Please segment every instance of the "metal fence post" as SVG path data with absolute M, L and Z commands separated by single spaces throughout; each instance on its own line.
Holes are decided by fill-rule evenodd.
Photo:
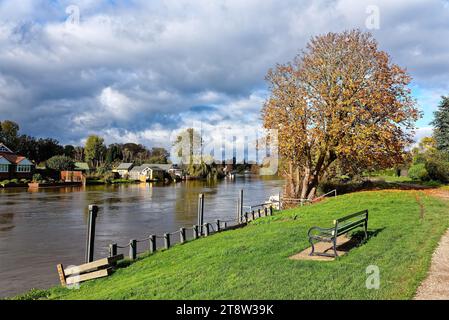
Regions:
M 94 255 L 95 230 L 96 224 L 96 219 L 98 211 L 98 206 L 94 205 L 89 205 L 88 210 L 88 228 L 86 238 L 86 247 L 85 262 L 88 263 L 93 261 Z
M 149 240 L 149 249 L 150 253 L 154 253 L 155 252 L 157 248 L 156 247 L 156 236 L 154 235 L 150 235 Z
M 131 260 L 136 260 L 137 256 L 137 240 L 133 239 L 131 239 L 129 245 L 129 256 Z
M 164 233 L 164 241 L 165 249 L 169 249 L 170 247 L 170 234 L 166 233 L 165 235 Z
M 117 255 L 117 245 L 115 242 L 114 244 L 110 244 L 109 247 L 109 257 L 113 257 Z
M 272 216 L 273 214 L 273 207 L 271 204 L 269 210 L 269 215 Z
M 204 225 L 205 233 L 204 234 L 206 237 L 209 236 L 209 223 L 207 223 Z
M 252 217 L 252 221 L 255 220 L 255 212 L 253 209 L 251 213 Z
M 268 216 L 268 208 L 266 207 L 264 207 L 264 213 L 265 217 Z
M 186 242 L 186 233 L 185 228 L 180 228 L 180 243 L 182 244 Z

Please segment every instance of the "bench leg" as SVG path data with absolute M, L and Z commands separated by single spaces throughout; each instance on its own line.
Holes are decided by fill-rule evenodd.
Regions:
M 336 258 L 337 256 L 338 258 L 338 254 L 336 249 L 337 243 L 337 238 L 336 236 L 333 240 L 333 250 Z
M 313 256 L 314 254 L 315 249 L 314 246 L 313 240 L 310 238 L 309 237 L 309 241 L 311 245 L 312 249 L 311 254 L 310 252 L 309 256 Z
M 368 224 L 369 223 L 365 222 L 365 226 L 364 230 L 365 232 L 365 240 L 369 239 L 368 238 L 367 230 Z

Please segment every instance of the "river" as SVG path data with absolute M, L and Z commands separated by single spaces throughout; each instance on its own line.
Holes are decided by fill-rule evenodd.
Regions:
M 236 215 L 237 201 L 240 188 L 244 190 L 244 205 L 258 204 L 265 201 L 271 195 L 278 193 L 284 181 L 250 176 L 216 182 L 190 181 L 170 185 L 154 184 L 139 184 L 41 189 L 33 192 L 23 189 L 0 189 L 0 297 L 15 295 L 33 288 L 47 288 L 58 284 L 56 264 L 73 265 L 80 264 L 84 261 L 87 220 L 87 208 L 89 204 L 97 204 L 100 208 L 97 220 L 95 248 L 95 259 L 107 256 L 109 243 L 127 244 L 130 239 L 142 239 L 149 235 L 177 231 L 180 227 L 191 226 L 197 222 L 197 205 L 199 192 L 205 194 L 204 222 L 212 222 L 216 219 L 233 219 Z

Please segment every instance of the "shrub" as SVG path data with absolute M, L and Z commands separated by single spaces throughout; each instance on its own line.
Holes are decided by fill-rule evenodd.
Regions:
M 4 187 L 5 186 L 9 184 L 11 182 L 8 180 L 3 180 L 0 184 L 1 185 Z
M 74 167 L 74 163 L 72 159 L 68 157 L 59 155 L 57 155 L 47 160 L 46 163 L 47 167 L 54 170 L 59 171 L 72 170 Z
M 43 179 L 41 175 L 42 174 L 37 174 L 39 173 L 35 174 L 34 173 L 32 180 L 34 182 L 41 182 Z
M 409 169 L 408 176 L 413 180 L 425 181 L 429 180 L 429 174 L 424 163 L 419 163 L 414 165 Z
M 427 164 L 426 162 L 425 167 L 428 173 L 429 178 L 432 180 L 439 181 L 444 183 L 449 181 L 449 162 L 448 162 L 443 159 L 436 157 L 434 158 L 428 159 Z

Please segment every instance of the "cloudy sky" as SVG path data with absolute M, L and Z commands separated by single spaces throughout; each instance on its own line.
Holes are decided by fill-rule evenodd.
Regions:
M 45 1 L 41 0 L 0 0 L 0 119 L 10 119 L 20 123 L 22 132 L 41 137 L 55 137 L 63 143 L 80 144 L 87 135 L 95 133 L 103 136 L 107 142 L 138 142 L 148 146 L 167 145 L 171 132 L 181 127 L 192 126 L 201 121 L 205 127 L 211 126 L 247 128 L 260 125 L 260 109 L 267 95 L 264 77 L 269 67 L 291 60 L 305 45 L 311 36 L 328 32 L 356 28 L 372 32 L 384 50 L 390 53 L 394 62 L 408 69 L 413 77 L 412 90 L 425 116 L 419 122 L 418 137 L 431 133 L 430 121 L 441 96 L 449 94 L 449 7 L 448 0 L 368 0 L 291 0 L 276 1 L 272 0 L 178 0 L 174 1 L 114 0 Z M 380 9 L 379 29 L 372 23 L 373 5 Z

